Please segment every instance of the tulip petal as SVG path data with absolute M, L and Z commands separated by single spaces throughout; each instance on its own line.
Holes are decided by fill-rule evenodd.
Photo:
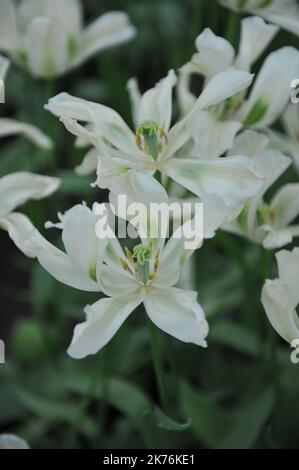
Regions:
M 5 214 L 11 211 L 18 206 L 23 204 L 30 199 L 38 200 L 48 196 L 58 189 L 61 181 L 57 178 L 42 176 L 27 172 L 18 172 L 7 175 L 0 179 L 0 192 L 1 196 L 0 207 L 0 216 Z
M 299 214 L 299 183 L 291 183 L 282 187 L 275 195 L 271 202 L 271 206 L 275 211 L 275 218 L 277 227 L 285 227 L 295 219 Z
M 136 28 L 131 24 L 127 13 L 114 11 L 104 14 L 81 32 L 81 36 L 79 38 L 78 50 L 73 62 L 73 65 L 78 65 L 91 56 L 104 49 L 110 47 L 129 41 L 136 35 Z
M 91 276 L 95 278 L 94 280 L 98 279 L 107 243 L 107 240 L 97 238 L 95 226 L 96 226 L 97 218 L 87 206 L 78 204 L 65 213 L 63 217 L 63 225 L 62 238 L 67 254 L 78 268 L 80 272 L 84 273 L 86 277 Z
M 37 258 L 42 267 L 52 275 L 56 279 L 60 282 L 65 284 L 71 287 L 85 291 L 95 292 L 100 291 L 100 285 L 91 277 L 86 275 L 86 273 L 79 270 L 78 267 L 70 257 L 50 243 L 35 229 L 24 244 L 25 251 L 29 250 L 32 255 Z M 83 252 L 81 256 L 85 256 Z
M 30 24 L 26 33 L 25 39 L 25 43 L 28 59 L 28 65 L 32 73 L 37 77 L 54 76 L 64 72 L 68 65 L 68 57 L 69 53 L 68 46 L 68 39 L 66 31 L 60 26 L 56 20 L 46 17 L 36 17 Z
M 221 121 L 216 119 L 213 114 L 207 111 L 202 111 L 197 114 L 197 118 L 190 122 L 192 136 L 195 143 L 191 153 L 198 158 L 205 158 L 214 159 L 220 156 L 233 147 L 234 142 L 236 135 L 242 127 L 242 124 L 236 121 Z
M 29 446 L 27 442 L 19 437 L 12 434 L 1 434 L 0 437 L 0 450 L 3 449 L 9 449 L 13 450 L 20 449 L 29 449 Z
M 234 66 L 243 70 L 250 70 L 251 67 L 260 56 L 270 43 L 275 35 L 276 35 L 279 29 L 276 25 L 266 23 L 263 19 L 258 16 L 244 18 L 241 22 L 241 34 L 239 52 Z
M 204 110 L 225 100 L 230 97 L 235 95 L 249 87 L 253 79 L 253 75 L 243 71 L 230 68 L 217 74 L 210 80 L 197 100 L 194 106 L 189 113 L 195 112 L 198 108 Z
M 71 119 L 90 123 L 94 125 L 96 135 L 100 141 L 103 139 L 114 147 L 122 152 L 127 156 L 132 156 L 135 161 L 139 151 L 135 140 L 135 136 L 117 112 L 106 106 L 99 104 L 90 102 L 70 95 L 66 93 L 61 93 L 49 100 L 49 103 L 44 107 L 56 116 L 66 120 Z M 86 130 L 82 129 L 83 137 L 86 137 Z
M 152 289 L 149 294 L 145 297 L 144 303 L 146 311 L 148 315 L 155 325 L 165 332 L 181 341 L 189 343 L 190 342 L 203 347 L 207 346 L 205 339 L 208 333 L 208 324 L 201 306 L 197 302 L 197 292 L 183 290 L 171 287 L 163 289 Z
M 208 78 L 212 77 L 218 73 L 224 71 L 232 66 L 235 53 L 234 49 L 228 41 L 220 36 L 216 36 L 210 28 L 205 28 L 201 34 L 195 39 L 196 46 L 199 53 L 194 55 L 191 62 L 198 68 L 200 73 Z
M 278 334 L 286 341 L 290 343 L 295 339 L 299 339 L 299 323 L 298 316 L 291 302 L 290 292 L 287 285 L 279 279 L 274 280 L 267 280 L 262 291 L 262 303 L 268 318 L 271 324 Z
M 5 118 L 0 118 L 0 137 L 5 137 L 18 134 L 22 135 L 40 148 L 49 149 L 53 148 L 53 143 L 50 138 L 41 131 L 36 127 L 32 125 L 25 123 L 20 122 L 13 119 Z
M 233 157 L 219 158 L 214 160 L 184 159 L 174 158 L 167 161 L 167 166 L 166 170 L 167 174 L 177 182 L 191 191 L 204 200 L 207 195 L 214 194 L 220 196 L 228 207 L 238 207 L 248 199 L 254 196 L 260 191 L 263 186 L 263 178 L 257 174 L 251 161 L 247 157 L 239 156 L 231 156 Z
M 286 106 L 290 98 L 290 85 L 293 79 L 299 77 L 299 53 L 294 47 L 284 47 L 270 54 L 265 61 L 256 79 L 252 90 L 248 99 L 243 108 L 241 114 L 244 120 L 244 125 L 252 127 L 261 127 L 270 125 L 278 119 Z
M 172 90 L 177 81 L 176 75 L 173 70 L 170 70 L 167 76 L 158 82 L 154 88 L 150 89 L 143 94 L 140 99 L 138 117 L 139 124 L 144 121 L 147 120 L 153 121 L 158 124 L 159 128 L 163 128 L 166 133 L 168 132 L 170 126 L 172 114 Z
M 13 241 L 19 250 L 23 252 L 26 256 L 34 258 L 35 256 L 28 247 L 27 248 L 25 243 L 29 237 L 32 232 L 35 228 L 31 222 L 28 217 L 23 214 L 15 212 L 12 213 L 0 218 L 0 227 L 7 231 L 9 236 Z
M 0 55 L 0 80 L 4 80 L 10 64 L 10 61 L 4 57 Z
M 92 354 L 95 354 L 110 341 L 127 318 L 143 300 L 143 295 L 130 295 L 117 298 L 108 298 L 102 299 L 92 305 L 85 308 L 85 312 L 87 316 L 86 321 L 76 326 L 71 344 L 68 350 L 68 354 L 75 359 L 80 359 Z
M 75 173 L 80 176 L 85 176 L 96 172 L 98 163 L 98 152 L 96 149 L 92 148 L 92 149 L 88 151 L 86 155 L 85 155 L 81 164 L 75 167 Z

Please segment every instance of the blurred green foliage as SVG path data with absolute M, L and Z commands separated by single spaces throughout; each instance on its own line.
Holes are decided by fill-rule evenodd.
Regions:
M 77 362 L 66 355 L 66 348 L 70 341 L 74 324 L 83 317 L 83 307 L 97 299 L 98 295 L 76 291 L 56 282 L 35 262 L 25 259 L 15 248 L 5 233 L 1 231 L 0 329 L 7 348 L 7 365 L 0 365 L 0 432 L 13 432 L 27 439 L 33 448 L 276 448 L 299 447 L 299 413 L 296 406 L 299 394 L 299 367 L 290 363 L 290 351 L 269 326 L 260 302 L 260 293 L 264 278 L 274 276 L 276 270 L 272 253 L 266 261 L 259 247 L 224 233 L 219 233 L 196 254 L 196 285 L 210 324 L 209 346 L 207 350 L 179 342 L 161 332 L 159 337 L 167 383 L 169 410 L 167 417 L 160 407 L 150 355 L 149 340 L 143 311 L 135 312 L 108 345 L 95 356 Z M 137 38 L 128 44 L 103 52 L 79 69 L 51 83 L 36 81 L 14 66 L 10 70 L 7 81 L 7 104 L 1 107 L 1 112 L 38 125 L 56 140 L 54 152 L 41 151 L 22 139 L 8 139 L 1 143 L 0 176 L 13 171 L 26 170 L 61 176 L 63 183 L 59 192 L 48 200 L 27 204 L 24 209 L 41 231 L 46 220 L 55 220 L 57 211 L 63 211 L 83 199 L 88 203 L 106 198 L 106 192 L 90 189 L 91 178 L 82 178 L 74 175 L 73 168 L 82 158 L 82 151 L 73 148 L 73 140 L 56 118 L 44 111 L 43 106 L 51 96 L 62 90 L 95 101 L 100 101 L 116 109 L 130 122 L 131 116 L 125 82 L 132 76 L 138 77 L 143 91 L 151 86 L 171 68 L 178 68 L 189 59 L 194 50 L 194 40 L 203 27 L 210 27 L 221 36 L 227 32 L 229 12 L 219 6 L 217 0 L 131 0 L 107 1 L 85 0 L 86 20 L 94 19 L 107 10 L 118 9 L 127 11 L 138 30 Z M 293 36 L 281 31 L 270 48 L 275 49 L 287 44 L 297 45 Z M 296 181 L 296 175 L 290 170 L 283 178 Z M 48 235 L 54 243 L 58 242 L 58 236 L 50 231 Z

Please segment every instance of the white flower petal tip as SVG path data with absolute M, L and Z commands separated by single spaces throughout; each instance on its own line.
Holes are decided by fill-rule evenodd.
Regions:
M 53 141 L 45 134 L 41 130 L 34 126 L 30 124 L 20 122 L 13 119 L 7 118 L 0 118 L 0 137 L 5 137 L 13 135 L 22 135 L 32 142 L 32 143 L 41 148 L 48 150 L 52 149 L 54 145 Z
M 67 351 L 70 356 L 75 359 L 80 359 L 95 354 L 110 341 L 127 318 L 132 312 L 142 301 L 142 297 L 134 295 L 113 299 L 111 298 L 101 299 L 93 305 L 85 307 L 86 321 L 76 326 L 71 344 Z
M 15 173 L 12 173 L 5 176 L 0 179 L 0 193 L 1 197 L 0 202 L 0 216 L 6 215 L 17 207 L 23 204 L 30 199 L 36 200 L 44 198 L 50 195 L 57 190 L 60 185 L 60 179 L 58 178 L 44 176 L 35 174 L 28 172 L 19 172 Z
M 30 448 L 27 442 L 19 437 L 12 434 L 0 434 L 0 450 L 3 449 L 17 450 L 18 449 L 28 449 Z
M 151 319 L 160 329 L 183 342 L 192 343 L 205 348 L 207 347 L 206 337 L 207 337 L 209 328 L 201 306 L 197 303 L 197 293 L 192 291 L 187 291 L 180 289 L 171 287 L 163 289 L 156 289 L 144 299 L 144 303 L 147 313 Z
M 25 241 L 25 247 L 54 278 L 63 283 L 69 286 L 80 290 L 94 292 L 101 292 L 101 287 L 99 283 L 99 279 L 103 263 L 104 256 L 108 241 L 97 238 L 95 227 L 98 220 L 97 216 L 84 204 L 75 206 L 62 215 L 60 213 L 60 220 L 58 224 L 46 224 L 50 227 L 55 226 L 62 230 L 62 238 L 65 249 L 65 252 L 58 249 L 50 243 L 36 230 L 31 233 L 29 238 Z
M 195 104 L 194 108 L 199 108 L 203 110 L 215 105 L 220 102 L 224 101 L 228 98 L 237 94 L 249 87 L 253 81 L 254 75 L 242 70 L 238 70 L 232 67 L 219 73 L 210 80 Z
M 299 37 L 299 7 L 296 0 L 273 0 L 268 2 L 264 2 L 260 0 L 246 0 L 241 2 L 237 0 L 221 0 L 221 3 L 225 6 L 235 11 L 242 11 L 261 16 L 268 21 L 275 24 Z
M 274 280 L 266 280 L 265 284 L 263 288 L 261 297 L 264 308 L 268 318 L 273 327 L 280 336 L 286 341 L 290 343 L 295 339 L 299 339 L 299 321 L 298 314 L 296 310 L 299 302 L 298 284 L 299 280 L 299 249 L 295 248 L 291 252 L 284 250 L 280 251 L 276 255 L 279 273 L 279 277 Z

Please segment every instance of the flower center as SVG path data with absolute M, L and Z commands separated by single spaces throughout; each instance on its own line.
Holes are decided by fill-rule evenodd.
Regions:
M 126 259 L 120 258 L 120 263 L 124 270 L 132 275 L 139 282 L 145 285 L 148 285 L 148 283 L 156 279 L 157 275 L 157 271 L 159 266 L 159 262 L 160 250 L 157 250 L 155 256 L 153 270 L 151 271 L 150 263 L 153 255 L 152 246 L 152 242 L 148 245 L 141 244 L 134 246 L 133 253 L 126 247 L 125 249 Z
M 274 224 L 276 216 L 276 208 L 272 207 L 265 203 L 263 203 L 258 207 L 257 212 L 257 221 L 258 225 L 269 224 Z
M 163 127 L 159 128 L 158 124 L 154 121 L 148 120 L 144 120 L 138 127 L 136 131 L 136 143 L 139 149 L 152 156 L 156 161 L 159 154 L 164 148 L 167 143 L 167 137 Z

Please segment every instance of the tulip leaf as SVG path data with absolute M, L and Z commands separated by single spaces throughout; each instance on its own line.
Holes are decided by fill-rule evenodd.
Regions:
M 160 408 L 156 407 L 154 409 L 154 413 L 156 421 L 157 426 L 162 429 L 164 429 L 168 431 L 179 431 L 177 432 L 189 430 L 191 426 L 191 420 L 189 419 L 184 423 L 180 423 L 171 418 L 164 413 Z
M 227 411 L 211 400 L 209 396 L 200 391 L 194 391 L 188 383 L 182 383 L 181 388 L 182 409 L 185 415 L 191 417 L 193 431 L 203 444 L 209 448 L 217 448 L 228 449 L 232 448 L 239 449 L 252 448 L 271 414 L 274 404 L 274 394 L 272 388 L 267 389 L 259 395 L 257 399 L 247 404 L 244 408 L 229 412 Z

